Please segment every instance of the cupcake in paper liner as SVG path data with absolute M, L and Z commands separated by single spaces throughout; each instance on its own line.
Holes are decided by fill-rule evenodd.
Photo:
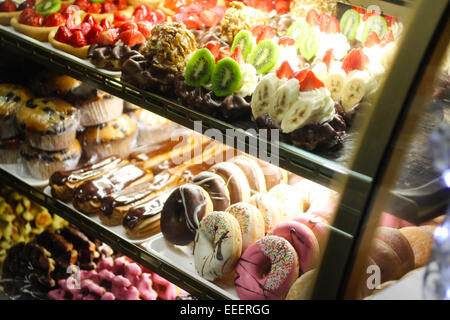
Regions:
M 42 180 L 49 179 L 54 172 L 59 171 L 71 170 L 75 169 L 80 159 L 82 153 L 81 146 L 78 140 L 76 138 L 70 146 L 64 149 L 56 151 L 46 151 L 34 148 L 27 143 L 22 144 L 20 152 L 22 158 L 25 165 L 28 170 L 28 172 L 33 178 Z
M 126 114 L 123 114 L 115 119 L 106 123 L 101 124 L 97 126 L 89 127 L 85 129 L 81 136 L 82 145 L 88 162 L 97 161 L 112 155 L 116 155 L 120 157 L 127 157 L 136 145 L 137 131 L 137 127 L 134 121 Z
M 67 102 L 61 99 L 54 97 L 45 97 L 43 98 L 37 98 L 29 100 L 17 110 L 16 121 L 20 129 L 24 132 L 25 136 L 31 147 L 47 151 L 54 151 L 66 149 L 73 144 L 76 136 L 76 131 L 79 125 L 79 113 L 77 109 Z
M 33 98 L 33 94 L 27 89 L 21 86 L 13 84 L 8 83 L 0 84 L 0 139 L 7 139 L 12 138 L 18 135 L 18 130 L 15 121 L 16 112 L 18 108 L 26 103 L 29 99 Z

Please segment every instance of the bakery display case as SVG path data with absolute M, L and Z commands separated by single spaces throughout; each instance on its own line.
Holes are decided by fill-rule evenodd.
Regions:
M 363 258 L 382 210 L 415 226 L 436 218 L 448 204 L 448 190 L 417 191 L 415 183 L 426 188 L 425 180 L 409 181 L 422 170 L 430 173 L 425 179 L 437 179 L 425 167 L 417 150 L 410 165 L 404 165 L 395 153 L 406 150 L 401 137 L 414 120 L 430 116 L 423 130 L 433 127 L 436 119 L 449 120 L 441 114 L 431 114 L 414 97 L 422 95 L 420 83 L 434 81 L 437 73 L 432 67 L 442 60 L 448 35 L 448 1 L 436 0 L 432 6 L 423 1 L 251 1 L 152 1 L 143 6 L 124 1 L 89 2 L 80 0 L 48 9 L 31 2 L 13 9 L 9 0 L 0 3 L 0 14 L 7 12 L 13 17 L 0 25 L 0 44 L 3 57 L 0 92 L 11 113 L 1 114 L 2 160 L 0 171 L 3 181 L 79 228 L 200 299 L 317 299 L 360 298 L 368 296 L 355 289 Z M 448 75 L 441 80 L 440 100 L 435 98 L 443 113 L 448 105 Z M 394 175 L 402 167 L 413 168 L 402 177 Z M 386 188 L 385 200 L 378 200 Z M 414 140 L 424 137 L 421 131 Z

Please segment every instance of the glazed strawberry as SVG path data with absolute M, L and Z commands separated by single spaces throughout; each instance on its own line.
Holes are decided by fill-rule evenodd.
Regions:
M 147 21 L 140 21 L 136 23 L 139 31 L 146 39 L 150 37 L 152 28 L 152 24 Z
M 372 16 L 376 15 L 380 15 L 380 12 L 378 12 L 374 10 L 367 12 L 363 15 L 362 20 L 363 21 L 365 21 Z
M 117 10 L 124 10 L 128 8 L 128 4 L 127 0 L 115 0 L 115 3 L 117 7 Z
M 274 37 L 276 36 L 276 32 L 275 31 L 272 27 L 268 26 L 265 26 L 257 36 L 256 42 L 258 43 L 262 40 L 275 38 Z
M 72 35 L 72 33 L 67 26 L 60 26 L 57 31 L 54 38 L 59 42 L 68 43 Z
M 69 40 L 69 44 L 73 46 L 74 47 L 82 47 L 87 45 L 87 42 L 81 30 L 75 30 Z
M 135 17 L 135 20 L 138 21 L 145 20 L 148 15 L 150 11 L 149 7 L 146 5 L 138 5 L 140 6 L 136 7 L 133 13 L 133 17 Z
M 263 30 L 264 26 L 262 25 L 257 25 L 255 26 L 251 29 L 251 31 L 253 36 L 257 37 L 259 33 Z
M 323 63 L 325 63 L 327 67 L 327 70 L 329 70 L 331 63 L 334 59 L 334 52 L 333 48 L 329 48 L 325 53 L 322 59 Z
M 86 12 L 91 13 L 100 13 L 102 9 L 102 7 L 101 3 L 92 3 L 86 10 Z
M 12 12 L 17 11 L 16 5 L 12 1 L 8 0 L 7 0 L 0 4 L 0 12 Z
M 329 34 L 333 34 L 340 33 L 340 23 L 338 19 L 334 17 L 329 16 L 327 20 L 327 23 L 324 29 L 325 29 L 324 33 L 325 32 Z
M 153 24 L 156 24 L 157 22 L 158 17 L 157 16 L 155 12 L 151 11 L 150 11 L 145 19 L 145 21 L 147 21 Z
M 48 27 L 51 27 L 61 25 L 65 23 L 66 21 L 66 20 L 62 14 L 57 12 L 55 12 L 45 17 L 44 21 L 44 25 Z
M 119 11 L 114 11 L 114 25 L 121 24 L 122 22 L 129 21 L 130 19 L 127 15 Z M 137 19 L 136 21 L 138 21 Z
M 25 24 L 32 26 L 40 27 L 43 26 L 44 20 L 43 16 L 41 14 L 35 13 L 35 14 L 25 21 Z
M 145 40 L 145 38 L 139 31 L 135 30 L 127 30 L 127 31 L 120 33 L 119 38 L 125 45 L 130 46 L 134 46 L 134 45 L 143 43 Z
M 82 33 L 84 37 L 85 36 L 88 34 L 92 27 L 88 22 L 83 22 L 78 26 L 78 31 L 79 29 Z
M 275 5 L 273 4 L 272 0 L 252 0 L 254 1 L 249 1 L 248 5 L 256 8 L 264 12 L 268 12 L 267 13 L 275 9 Z
M 306 17 L 306 21 L 308 22 L 310 26 L 314 27 L 316 26 L 320 26 L 320 22 L 321 22 L 319 13 L 316 10 L 312 9 L 310 10 L 309 10 Z
M 84 10 L 88 9 L 91 4 L 89 1 L 90 0 L 76 0 L 74 3 L 74 5 L 78 6 L 80 10 Z
M 296 41 L 295 40 L 293 37 L 287 36 L 282 36 L 284 37 L 280 37 L 278 41 L 278 45 L 283 46 L 290 46 L 294 45 Z
M 216 60 L 218 61 L 227 57 L 230 57 L 231 55 L 230 47 L 226 46 L 219 49 L 219 54 Z
M 154 12 L 156 16 L 156 22 L 157 24 L 161 24 L 165 22 L 167 18 L 165 14 L 162 10 L 158 9 L 155 9 L 151 11 Z
M 363 53 L 362 49 L 352 49 L 352 50 L 344 59 L 342 65 L 342 69 L 347 73 L 348 73 L 354 70 L 364 70 L 365 66 L 369 63 L 369 58 Z
M 288 61 L 284 61 L 280 66 L 276 72 L 277 77 L 280 79 L 287 78 L 285 79 L 290 79 L 294 77 L 294 71 L 290 65 Z
M 244 58 L 242 52 L 242 47 L 239 45 L 237 45 L 234 49 L 234 50 L 230 57 L 235 60 L 238 64 L 242 66 L 245 63 Z
M 98 35 L 98 39 L 97 41 L 99 45 L 112 45 L 116 43 L 118 39 L 118 31 L 115 29 L 109 29 L 104 31 L 103 31 Z
M 356 6 L 352 6 L 352 9 L 356 11 L 360 14 L 363 14 L 363 16 L 366 12 L 367 11 L 363 8 L 358 7 Z
M 220 53 L 220 45 L 221 45 L 219 41 L 209 41 L 205 46 L 213 55 L 216 59 L 216 61 Z
M 18 22 L 22 24 L 26 24 L 25 21 L 29 19 L 29 17 L 33 16 L 35 14 L 35 10 L 32 8 L 25 8 L 19 16 L 18 21 Z
M 101 27 L 98 25 L 93 25 L 90 30 L 85 37 L 87 42 L 89 45 L 96 44 L 98 40 L 99 34 L 103 31 Z
M 123 32 L 130 30 L 138 31 L 138 27 L 136 23 L 131 21 L 127 21 L 129 22 L 124 22 L 124 23 L 120 25 L 119 31 L 120 33 Z
M 215 26 L 220 22 L 221 18 L 217 13 L 211 10 L 205 10 L 200 13 L 200 19 L 206 27 L 211 27 Z
M 76 5 L 71 5 L 67 6 L 63 9 L 60 10 L 60 14 L 61 12 L 65 18 L 68 19 L 69 17 L 74 15 L 79 9 Z
M 390 42 L 394 41 L 393 31 L 390 28 L 385 34 L 381 40 L 381 44 L 383 47 Z
M 66 23 L 65 25 L 71 30 L 76 29 L 78 23 L 78 19 L 77 19 L 76 15 L 70 14 L 72 15 L 68 15 L 68 17 L 66 19 Z
M 276 10 L 278 14 L 284 14 L 289 12 L 290 8 L 290 1 L 288 0 L 275 0 L 275 10 Z
M 199 18 L 196 18 L 192 16 L 189 17 L 183 21 L 183 22 L 189 30 L 190 29 L 196 29 L 198 30 L 203 28 L 203 24 L 200 20 L 199 22 Z
M 91 26 L 92 27 L 99 24 L 98 22 L 92 15 L 88 14 L 84 17 L 83 22 L 86 22 L 90 24 Z
M 325 86 L 323 82 L 317 78 L 313 72 L 312 71 L 308 71 L 302 82 L 300 82 L 300 90 L 301 92 L 314 90 Z
M 116 4 L 109 0 L 105 0 L 102 4 L 102 13 L 113 13 L 117 8 Z
M 331 18 L 330 16 L 324 13 L 321 13 L 319 17 L 319 27 L 321 32 L 326 32 L 326 28 L 328 27 L 329 21 Z
M 375 32 L 371 32 L 364 43 L 364 46 L 369 47 L 369 48 L 381 43 L 381 39 L 379 38 L 377 33 Z
M 112 28 L 112 24 L 111 23 L 108 19 L 105 18 L 101 20 L 100 25 L 101 26 L 103 30 L 107 30 Z

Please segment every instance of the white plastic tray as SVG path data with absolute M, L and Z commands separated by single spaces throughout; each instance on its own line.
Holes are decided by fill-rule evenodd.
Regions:
M 117 78 L 121 76 L 121 71 L 111 71 L 97 67 L 88 60 L 86 59 L 81 59 L 66 52 L 55 48 L 48 42 L 42 42 L 30 37 L 23 34 L 17 31 L 11 26 L 4 26 L 0 25 L 0 29 L 5 30 L 26 41 L 34 43 L 35 45 L 43 47 L 55 52 L 62 56 L 66 59 L 71 60 L 77 63 L 85 65 L 86 67 L 96 69 L 100 73 L 112 77 Z
M 201 277 L 196 271 L 194 263 L 194 259 L 191 246 L 176 246 L 166 241 L 160 232 L 141 245 L 148 251 L 157 256 L 166 263 L 183 272 L 188 273 L 190 277 L 217 292 L 233 300 L 239 300 L 234 285 L 222 283 L 213 283 Z
M 48 179 L 42 180 L 36 179 L 32 177 L 31 177 L 22 164 L 18 163 L 20 164 L 0 164 L 0 168 L 15 176 L 23 181 L 29 185 L 33 187 L 39 188 L 43 188 L 48 185 L 49 181 Z
M 68 203 L 60 201 L 62 203 L 66 206 L 82 215 L 83 215 L 90 220 L 98 224 L 99 224 L 108 229 L 114 233 L 118 236 L 130 242 L 135 244 L 139 244 L 144 242 L 148 240 L 150 237 L 145 239 L 133 239 L 129 237 L 126 233 L 124 228 L 121 225 L 117 226 L 108 226 L 104 224 L 103 223 L 98 216 L 90 216 L 86 215 L 80 211 L 79 211 L 70 203 Z M 51 187 L 47 186 L 44 190 L 45 194 L 52 197 L 51 191 Z

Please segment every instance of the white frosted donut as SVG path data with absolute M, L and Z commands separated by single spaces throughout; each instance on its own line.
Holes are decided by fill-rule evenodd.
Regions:
M 304 212 L 313 214 L 324 218 L 327 222 L 331 222 L 335 211 L 338 200 L 338 193 L 321 185 L 306 179 L 303 179 L 294 186 L 298 194 L 300 194 L 303 199 L 304 207 Z
M 264 219 L 261 213 L 258 208 L 248 203 L 241 202 L 233 204 L 225 210 L 236 218 L 239 223 L 242 236 L 242 249 L 243 251 L 256 241 L 264 237 L 265 233 L 265 226 Z
M 212 212 L 201 220 L 200 225 L 197 231 L 194 244 L 194 259 L 195 267 L 199 275 L 208 280 L 213 281 L 224 277 L 231 273 L 234 269 L 241 255 L 242 249 L 242 238 L 239 223 L 233 215 L 225 212 Z
M 270 189 L 269 194 L 275 197 L 278 201 L 281 209 L 281 213 L 280 220 L 283 221 L 288 220 L 294 216 L 298 214 L 303 212 L 303 197 L 300 196 L 298 190 L 292 186 L 287 184 L 279 184 Z
M 277 199 L 273 196 L 269 194 L 261 193 L 257 193 L 250 198 L 248 202 L 258 208 L 263 216 L 265 224 L 265 229 L 266 235 L 280 220 L 280 207 Z

